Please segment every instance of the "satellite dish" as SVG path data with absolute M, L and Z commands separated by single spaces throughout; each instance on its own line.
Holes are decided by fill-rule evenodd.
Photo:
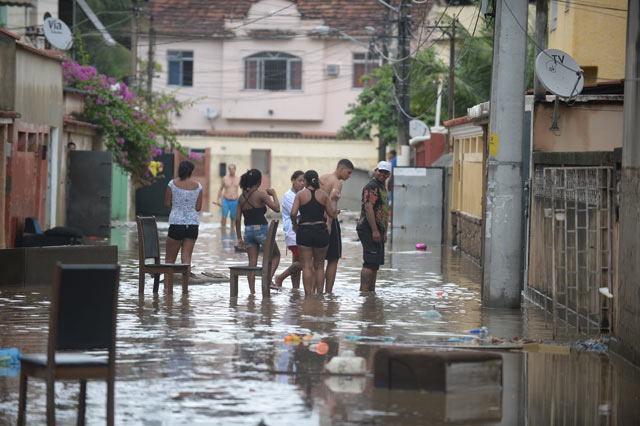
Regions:
M 538 54 L 535 63 L 535 70 L 537 78 L 545 87 L 548 90 L 554 94 L 561 97 L 569 98 L 580 94 L 584 86 L 584 82 L 583 71 L 572 57 L 563 51 L 555 49 L 546 49 Z
M 420 120 L 414 119 L 409 122 L 409 133 L 411 138 L 417 137 L 428 136 L 430 133 L 427 124 Z
M 205 117 L 209 119 L 215 119 L 218 115 L 219 113 L 217 109 L 213 108 L 206 108 L 205 112 L 204 113 Z
M 50 44 L 57 49 L 62 50 L 67 50 L 71 48 L 73 43 L 71 31 L 65 23 L 61 20 L 56 18 L 49 17 L 44 20 L 43 29 L 45 37 Z

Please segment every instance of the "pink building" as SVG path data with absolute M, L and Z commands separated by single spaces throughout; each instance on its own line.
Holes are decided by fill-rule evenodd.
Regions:
M 378 51 L 370 47 L 375 36 L 381 49 L 386 18 L 389 22 L 387 41 L 393 56 L 395 13 L 376 0 L 241 0 L 227 1 L 183 0 L 153 0 L 149 2 L 156 33 L 154 59 L 163 69 L 153 77 L 153 90 L 174 91 L 180 100 L 198 100 L 174 119 L 174 128 L 178 130 L 183 145 L 212 155 L 210 184 L 213 189 L 219 185 L 218 169 L 221 163 L 237 163 L 239 172 L 252 166 L 261 170 L 281 194 L 290 186 L 289 177 L 294 169 L 316 168 L 320 172 L 332 171 L 338 159 L 348 156 L 357 167 L 371 169 L 377 162 L 376 145 L 371 141 L 336 141 L 336 133 L 349 119 L 345 112 L 364 87 L 360 78 L 382 64 L 382 58 Z M 137 56 L 147 61 L 149 39 L 140 38 Z M 421 22 L 425 10 L 423 5 L 413 5 L 414 22 Z

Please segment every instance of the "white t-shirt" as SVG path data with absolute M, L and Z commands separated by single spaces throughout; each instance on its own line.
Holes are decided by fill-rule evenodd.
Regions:
M 283 221 L 285 236 L 285 241 L 287 246 L 296 246 L 296 234 L 293 230 L 290 214 L 294 201 L 296 194 L 290 188 L 284 195 L 281 202 L 281 212 Z M 298 211 L 298 216 L 300 214 Z

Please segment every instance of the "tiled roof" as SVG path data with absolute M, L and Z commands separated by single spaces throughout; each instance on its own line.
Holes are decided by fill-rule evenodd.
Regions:
M 179 36 L 202 37 L 216 37 L 233 36 L 233 31 L 224 28 L 225 21 L 230 19 L 237 20 L 245 19 L 250 8 L 258 0 L 149 0 L 149 6 L 154 17 L 154 27 L 158 34 Z M 297 5 L 282 11 L 282 14 L 290 14 L 295 6 L 303 19 L 323 20 L 325 25 L 339 29 L 353 36 L 360 35 L 371 35 L 364 28 L 368 26 L 372 26 L 381 32 L 383 25 L 383 15 L 388 9 L 376 0 L 296 0 Z M 425 8 L 431 8 L 433 1 L 422 4 L 412 4 L 412 15 L 414 24 L 421 23 L 425 12 Z M 399 0 L 387 0 L 387 3 L 398 5 Z M 390 11 L 389 16 L 390 21 L 395 18 L 395 14 Z

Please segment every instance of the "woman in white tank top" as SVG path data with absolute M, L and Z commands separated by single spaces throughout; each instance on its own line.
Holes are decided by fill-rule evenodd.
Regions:
M 175 263 L 179 251 L 181 251 L 181 264 L 191 264 L 192 253 L 198 236 L 199 220 L 198 213 L 202 206 L 202 185 L 190 178 L 195 167 L 193 163 L 185 160 L 180 163 L 178 173 L 179 178 L 169 182 L 165 196 L 165 206 L 171 210 L 169 218 L 169 229 L 166 244 L 166 263 Z

